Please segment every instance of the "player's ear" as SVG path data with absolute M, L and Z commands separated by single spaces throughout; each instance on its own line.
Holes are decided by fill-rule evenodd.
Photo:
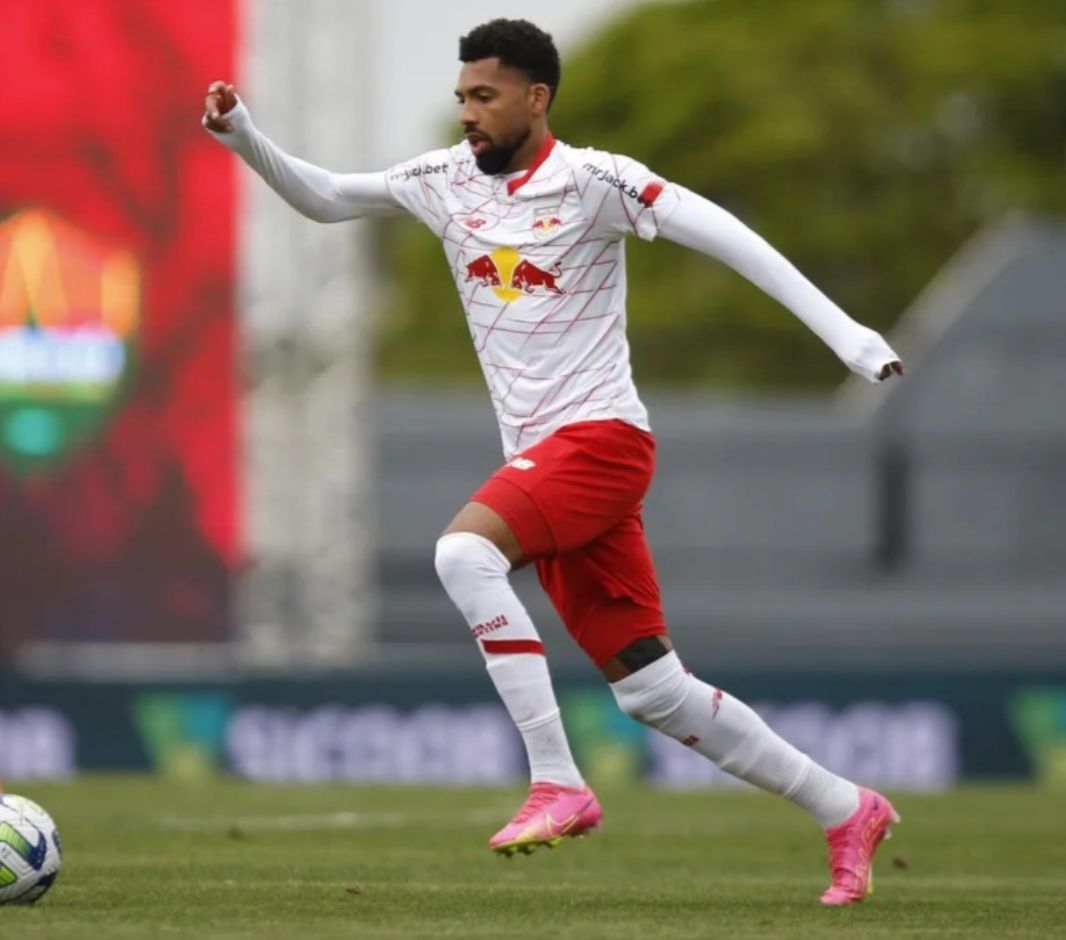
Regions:
M 534 117 L 539 117 L 547 113 L 551 98 L 551 92 L 548 85 L 541 83 L 534 83 L 529 86 L 529 96 L 531 111 Z

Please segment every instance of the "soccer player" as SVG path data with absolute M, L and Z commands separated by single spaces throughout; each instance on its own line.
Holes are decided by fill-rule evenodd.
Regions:
M 525 20 L 495 19 L 459 40 L 460 73 L 456 90 L 463 141 L 375 173 L 334 173 L 286 154 L 260 132 L 230 83 L 210 84 L 202 123 L 219 141 L 236 152 L 290 205 L 313 220 L 333 222 L 407 211 L 441 238 L 499 423 L 506 463 L 472 495 L 436 543 L 436 569 L 446 591 L 469 625 L 496 688 L 524 740 L 532 776 L 529 796 L 514 818 L 490 839 L 490 848 L 508 855 L 586 833 L 600 824 L 602 809 L 571 757 L 538 631 L 508 582 L 510 570 L 531 562 L 569 632 L 602 671 L 623 712 L 683 743 L 741 779 L 790 800 L 816 817 L 828 840 L 832 881 L 821 902 L 837 906 L 861 900 L 870 888 L 872 854 L 898 816 L 886 798 L 825 770 L 773 732 L 748 705 L 685 671 L 667 635 L 656 575 L 642 525 L 641 504 L 653 474 L 655 442 L 632 379 L 626 335 L 624 237 L 664 238 L 724 261 L 794 313 L 855 372 L 876 383 L 904 370 L 882 337 L 852 320 L 768 244 L 725 210 L 624 156 L 569 146 L 551 136 L 547 115 L 560 84 L 560 59 L 550 36 Z

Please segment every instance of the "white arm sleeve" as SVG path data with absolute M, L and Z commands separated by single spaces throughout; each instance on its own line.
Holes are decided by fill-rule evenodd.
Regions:
M 712 256 L 728 265 L 790 310 L 824 341 L 850 369 L 872 382 L 877 382 L 884 367 L 899 358 L 878 333 L 857 323 L 820 291 L 774 248 L 730 213 L 705 198 L 679 186 L 680 194 L 678 204 L 660 225 L 659 236 Z
M 336 222 L 369 216 L 395 214 L 403 211 L 403 207 L 393 198 L 388 189 L 385 172 L 339 174 L 314 165 L 286 153 L 255 128 L 248 110 L 239 99 L 237 105 L 223 116 L 234 129 L 222 133 L 206 128 L 217 141 L 239 154 L 256 173 L 289 204 L 303 215 L 320 222 Z

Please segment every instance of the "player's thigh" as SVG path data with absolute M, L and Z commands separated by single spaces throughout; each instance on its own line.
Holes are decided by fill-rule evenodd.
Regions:
M 654 473 L 654 437 L 621 421 L 592 421 L 564 427 L 499 468 L 470 499 L 489 507 L 512 529 L 526 561 L 577 550 L 600 538 L 638 508 Z
M 640 638 L 666 635 L 659 582 L 638 509 L 601 536 L 577 551 L 538 560 L 537 569 L 541 582 L 567 629 L 595 664 L 601 666 Z
M 522 562 L 523 550 L 515 533 L 504 517 L 490 506 L 480 502 L 467 502 L 444 530 L 443 535 L 465 532 L 476 534 L 490 541 L 505 555 L 512 566 L 516 566 Z

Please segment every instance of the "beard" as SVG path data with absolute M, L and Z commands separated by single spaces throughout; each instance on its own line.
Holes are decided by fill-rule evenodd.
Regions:
M 481 173 L 488 175 L 497 175 L 506 171 L 518 149 L 525 143 L 529 136 L 530 132 L 528 129 L 516 136 L 498 143 L 493 142 L 485 151 L 475 156 L 476 164 Z

